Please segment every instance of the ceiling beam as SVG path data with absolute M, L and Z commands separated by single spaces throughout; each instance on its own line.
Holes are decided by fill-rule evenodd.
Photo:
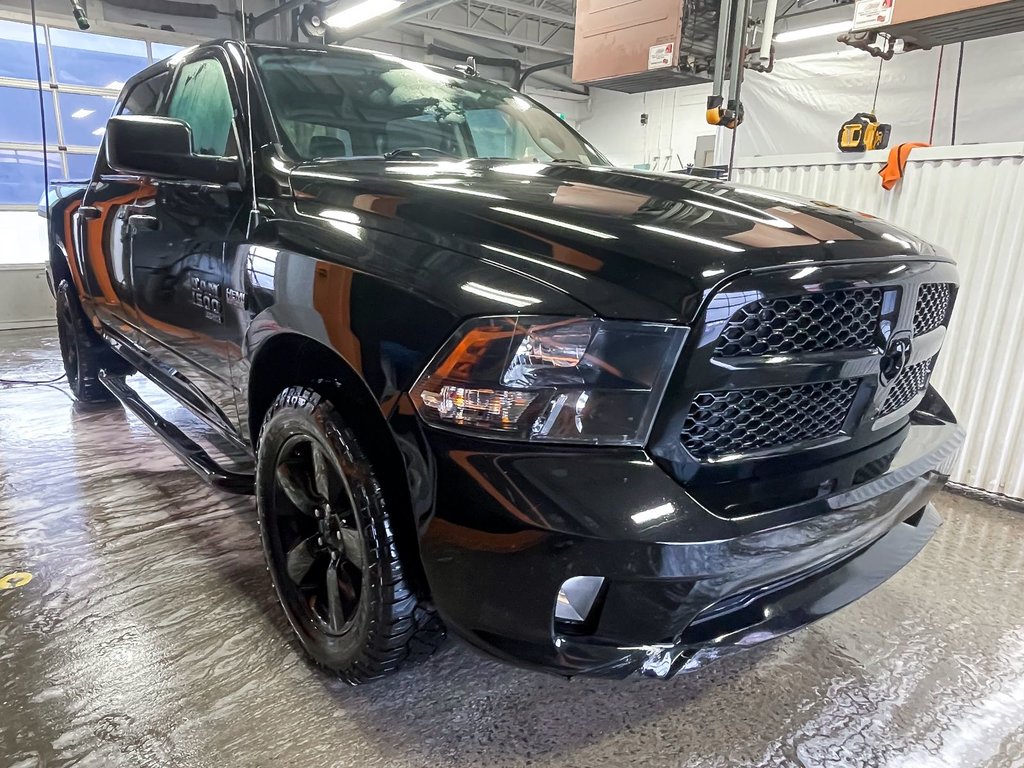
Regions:
M 466 51 L 467 55 L 472 55 L 473 52 L 494 57 L 509 57 L 509 53 L 486 45 L 472 43 L 456 34 L 436 30 L 432 36 L 434 41 L 454 49 Z M 528 80 L 528 84 L 541 82 L 556 88 L 573 91 L 579 89 L 580 86 L 574 83 L 569 75 L 555 70 L 545 70 L 536 73 Z M 523 70 L 540 62 L 532 61 L 523 61 Z
M 434 20 L 408 18 L 403 20 L 407 24 L 430 30 L 438 30 L 523 48 L 548 52 L 565 56 L 572 56 L 572 50 L 568 48 L 511 37 L 497 33 L 492 33 Z
M 534 18 L 538 18 L 574 27 L 575 21 L 574 16 L 556 11 L 543 8 L 539 8 L 512 0 L 477 0 L 493 8 L 503 9 Z

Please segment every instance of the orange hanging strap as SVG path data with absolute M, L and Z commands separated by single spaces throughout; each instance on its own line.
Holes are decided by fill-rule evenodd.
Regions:
M 891 191 L 903 177 L 910 153 L 916 148 L 931 146 L 927 143 L 919 142 L 915 143 L 911 142 L 898 145 L 891 149 L 887 165 L 878 173 L 882 178 L 882 185 L 885 190 Z

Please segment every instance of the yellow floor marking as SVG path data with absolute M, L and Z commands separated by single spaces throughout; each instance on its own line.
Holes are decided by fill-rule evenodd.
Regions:
M 0 578 L 0 590 L 9 590 L 24 586 L 32 580 L 32 574 L 25 572 L 12 572 Z

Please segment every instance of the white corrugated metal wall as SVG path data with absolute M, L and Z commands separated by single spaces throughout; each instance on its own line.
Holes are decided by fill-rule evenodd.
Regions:
M 968 439 L 952 480 L 979 489 L 1024 500 L 1024 214 L 1024 144 L 916 149 L 900 187 L 892 193 L 883 191 L 877 172 L 881 167 L 879 153 L 873 153 L 853 162 L 829 156 L 763 158 L 737 164 L 735 179 L 739 182 L 830 202 L 883 218 L 951 251 L 958 260 L 962 283 L 955 314 L 933 382 L 968 429 Z

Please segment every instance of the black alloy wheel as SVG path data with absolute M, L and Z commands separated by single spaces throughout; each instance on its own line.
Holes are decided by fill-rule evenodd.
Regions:
M 420 602 L 407 581 L 394 539 L 389 496 L 360 440 L 328 398 L 308 388 L 292 387 L 280 393 L 265 417 L 258 441 L 256 491 L 261 537 L 273 585 L 298 640 L 313 660 L 353 684 L 370 681 L 398 669 L 405 661 L 431 655 L 444 639 L 444 624 Z
M 308 435 L 297 435 L 290 438 L 279 451 L 274 476 L 273 502 L 278 523 L 278 535 L 289 583 L 286 587 L 294 592 L 304 617 L 329 636 L 338 636 L 350 631 L 357 618 L 366 566 L 363 540 L 355 514 L 355 501 L 343 474 L 318 440 Z

